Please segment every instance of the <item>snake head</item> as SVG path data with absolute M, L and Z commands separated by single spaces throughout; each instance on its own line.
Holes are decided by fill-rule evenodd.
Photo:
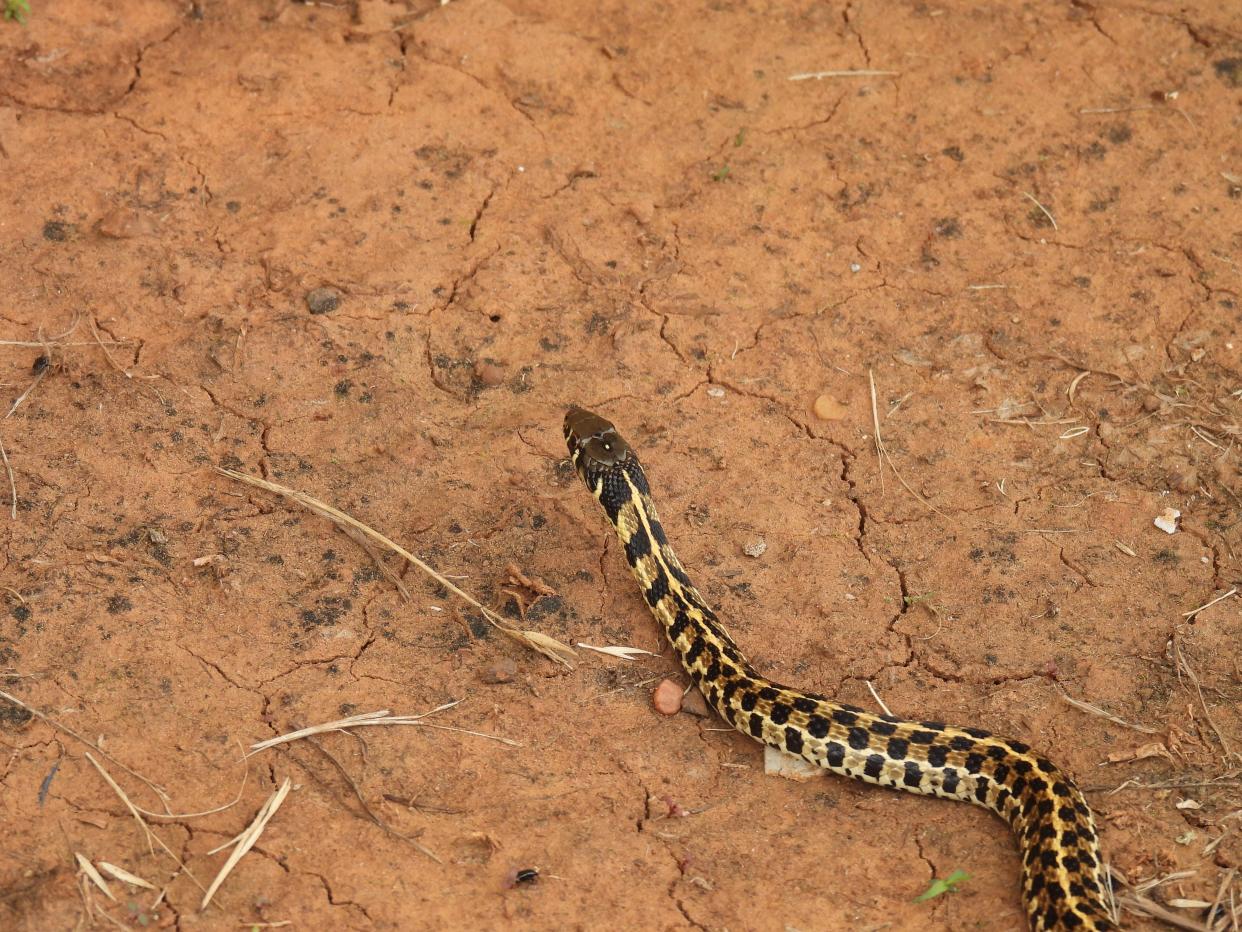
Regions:
M 595 489 L 596 479 L 604 472 L 635 457 L 628 443 L 621 437 L 612 423 L 596 414 L 575 406 L 567 412 L 564 423 L 564 433 L 571 458 L 579 474 L 591 489 Z

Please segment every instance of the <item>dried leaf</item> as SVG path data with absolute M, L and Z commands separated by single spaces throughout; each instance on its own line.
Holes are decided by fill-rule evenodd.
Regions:
M 1108 760 L 1111 763 L 1131 762 L 1154 757 L 1162 757 L 1172 761 L 1172 756 L 1162 742 L 1152 742 L 1141 746 L 1131 752 L 1119 752 L 1109 755 Z
M 75 852 L 75 857 L 81 870 L 107 897 L 115 902 L 116 898 L 102 877 L 91 862 L 83 854 Z

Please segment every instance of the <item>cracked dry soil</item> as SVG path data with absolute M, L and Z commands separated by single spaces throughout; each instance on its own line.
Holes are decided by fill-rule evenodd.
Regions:
M 15 483 L 16 518 L 3 517 L 1 686 L 47 719 L 0 705 L 0 927 L 16 929 L 123 927 L 414 929 L 1018 929 L 1018 856 L 1003 824 L 982 811 L 829 779 L 800 785 L 762 776 L 760 749 L 708 719 L 656 716 L 648 699 L 657 678 L 677 674 L 667 653 L 627 663 L 583 651 L 572 673 L 495 636 L 433 584 L 406 572 L 407 603 L 361 549 L 322 520 L 212 471 L 227 465 L 311 492 L 404 543 L 489 604 L 512 611 L 508 563 L 557 590 L 529 608 L 528 625 L 565 641 L 662 648 L 616 544 L 564 461 L 559 419 L 571 401 L 610 415 L 642 452 L 680 556 L 758 666 L 777 678 L 873 708 L 868 682 L 895 713 L 991 727 L 1043 748 L 1087 787 L 1112 865 L 1149 898 L 1192 924 L 1206 911 L 1168 903 L 1242 899 L 1240 599 L 1184 615 L 1239 583 L 1239 264 L 1242 253 L 1242 15 L 1236 2 L 723 2 L 575 4 L 533 0 L 328 4 L 69 0 L 34 4 L 27 27 L 0 23 L 0 324 L 6 404 L 22 401 L 0 427 Z M 239 761 L 244 746 L 290 729 L 376 708 L 415 713 L 464 698 L 435 721 L 517 742 L 411 727 L 326 735 Z M 154 850 L 74 739 L 50 718 L 167 790 L 174 814 L 148 820 L 172 853 Z M 297 786 L 204 913 L 198 902 L 226 855 L 208 853 L 240 831 L 286 776 Z M 116 903 L 78 882 L 74 852 L 147 878 L 164 896 L 111 881 Z M 95 755 L 145 810 L 162 809 L 150 787 Z M 930 879 L 968 872 L 957 893 L 915 904 Z M 869 372 L 884 443 L 901 477 L 877 466 Z M 1183 514 L 1172 536 L 1151 523 L 1168 506 Z M 1070 706 L 1063 694 L 1099 705 L 1119 722 Z M 792 80 L 819 70 L 894 72 Z M 514 871 L 534 865 L 538 883 L 512 885 Z M 1130 929 L 1161 924 L 1127 911 Z

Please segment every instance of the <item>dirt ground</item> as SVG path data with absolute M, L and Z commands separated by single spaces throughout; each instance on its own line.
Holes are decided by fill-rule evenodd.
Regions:
M 985 812 L 828 778 L 802 784 L 764 775 L 760 748 L 708 717 L 657 715 L 650 698 L 660 678 L 680 676 L 594 503 L 567 466 L 559 425 L 570 402 L 607 414 L 640 450 L 681 559 L 758 667 L 778 679 L 866 707 L 994 729 L 1030 741 L 1076 775 L 1096 809 L 1129 929 L 1164 928 L 1136 903 L 1195 928 L 1237 929 L 1242 903 L 1242 598 L 1239 449 L 1242 392 L 1242 11 L 1237 2 L 838 2 L 474 0 L 340 3 L 33 0 L 26 24 L 0 21 L 0 378 L 4 382 L 0 687 L 18 703 L 0 702 L 0 925 L 7 929 L 160 928 L 879 930 L 1020 928 L 1019 861 L 1005 825 Z M 631 662 L 580 649 L 571 671 L 493 632 L 475 610 L 394 557 L 373 558 L 320 516 L 212 470 L 225 466 L 312 493 L 402 543 L 489 606 L 563 642 L 648 649 Z M 322 735 L 241 758 L 250 743 L 361 712 L 422 713 L 459 699 L 425 721 L 459 730 L 380 726 Z M 239 834 L 287 777 L 293 789 L 204 911 L 199 904 Z M 957 891 L 916 903 L 933 878 L 967 872 Z M 115 902 L 81 874 L 77 853 L 101 870 Z M 107 875 L 104 861 L 152 883 L 144 890 Z M 550 596 L 510 579 L 509 565 L 551 587 Z M 149 812 L 150 842 L 119 794 Z M 1182 513 L 1174 534 L 1152 523 L 1170 507 Z

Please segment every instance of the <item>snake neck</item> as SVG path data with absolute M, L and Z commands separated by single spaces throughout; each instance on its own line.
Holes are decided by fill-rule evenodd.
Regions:
M 773 682 L 754 670 L 691 580 L 669 544 L 637 457 L 631 457 L 588 483 L 624 545 L 626 559 L 652 613 L 663 628 L 683 668 L 718 714 L 736 729 L 765 744 L 850 778 L 906 791 L 969 802 L 997 813 L 1012 827 L 1022 851 L 1024 905 L 1034 930 L 1116 930 L 1105 906 L 1104 872 L 1092 815 L 1080 790 L 1052 762 L 1033 753 L 1027 745 L 980 730 L 878 715 Z

